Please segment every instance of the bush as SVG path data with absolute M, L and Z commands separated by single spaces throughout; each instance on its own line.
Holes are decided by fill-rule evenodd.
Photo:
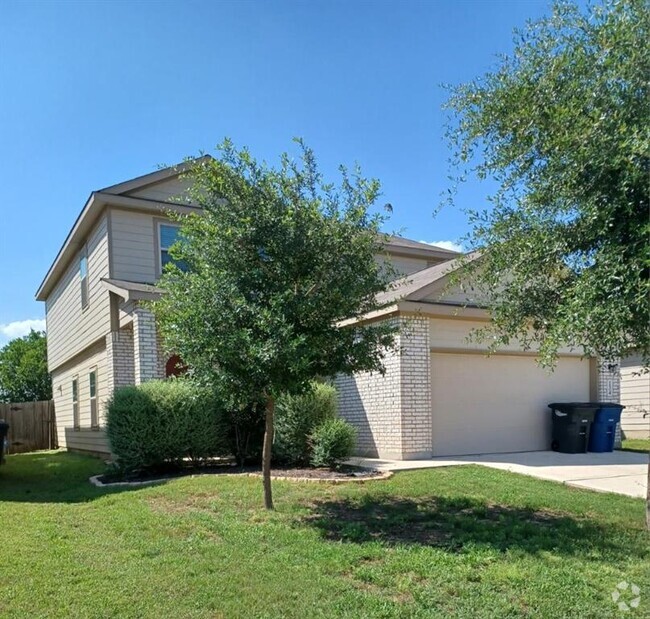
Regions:
M 311 455 L 311 465 L 318 467 L 332 467 L 351 456 L 355 445 L 356 437 L 356 432 L 353 426 L 341 418 L 335 418 L 327 420 L 317 427 L 310 437 Z
M 337 397 L 336 390 L 331 385 L 319 383 L 313 383 L 309 392 L 295 396 L 284 395 L 278 398 L 276 404 L 275 427 L 273 451 L 274 459 L 279 463 L 302 465 L 308 464 L 310 457 L 309 437 L 316 428 L 328 419 L 335 419 L 337 412 Z
M 229 447 L 227 438 L 228 430 L 226 415 L 213 393 L 189 379 L 172 379 L 164 381 L 151 381 L 136 387 L 126 387 L 116 390 L 108 405 L 107 420 L 107 433 L 111 448 L 121 469 L 127 472 L 180 464 L 183 459 L 188 458 L 195 462 L 211 457 L 229 455 Z

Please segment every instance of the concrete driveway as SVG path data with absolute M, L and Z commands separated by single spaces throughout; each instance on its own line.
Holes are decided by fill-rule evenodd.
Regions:
M 429 460 L 399 461 L 368 458 L 353 458 L 351 463 L 370 468 L 393 471 L 470 464 L 475 464 L 559 482 L 572 486 L 598 491 L 609 492 L 635 497 L 646 497 L 648 454 L 620 451 L 610 453 L 564 454 L 551 451 L 528 452 L 435 458 Z

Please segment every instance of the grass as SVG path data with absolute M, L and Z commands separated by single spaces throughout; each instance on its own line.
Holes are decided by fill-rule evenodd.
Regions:
M 0 617 L 238 618 L 307 617 L 398 618 L 621 617 L 610 594 L 622 579 L 642 587 L 642 605 L 628 616 L 650 617 L 650 541 L 643 528 L 643 500 L 582 490 L 478 466 L 451 467 L 398 473 L 388 481 L 341 485 L 274 482 L 277 510 L 269 513 L 261 509 L 261 481 L 239 475 L 174 479 L 157 486 L 109 490 L 92 487 L 86 479 L 103 468 L 96 459 L 59 452 L 9 456 L 0 470 L 0 592 Z
M 647 453 L 650 452 L 650 439 L 626 439 L 622 441 L 622 449 L 626 451 L 630 451 Z

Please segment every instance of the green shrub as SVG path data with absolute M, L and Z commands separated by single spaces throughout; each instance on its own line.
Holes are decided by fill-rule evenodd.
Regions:
M 356 437 L 356 431 L 352 425 L 340 418 L 333 418 L 325 421 L 314 430 L 310 437 L 311 455 L 311 465 L 318 467 L 332 467 L 351 456 L 355 445 Z
M 213 393 L 190 379 L 171 379 L 164 381 L 151 381 L 136 387 L 126 387 L 116 390 L 108 405 L 107 420 L 107 433 L 111 448 L 121 469 L 127 472 L 178 464 L 186 458 L 196 462 L 211 457 L 229 455 L 227 416 Z
M 310 391 L 302 395 L 294 396 L 283 395 L 277 399 L 276 407 L 273 455 L 277 463 L 303 465 L 308 463 L 310 458 L 309 435 L 326 420 L 335 418 L 337 413 L 337 396 L 335 388 L 331 385 L 320 383 L 314 383 L 311 387 Z

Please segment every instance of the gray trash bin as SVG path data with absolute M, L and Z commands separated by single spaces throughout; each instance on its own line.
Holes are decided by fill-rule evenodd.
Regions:
M 5 420 L 0 420 L 0 464 L 3 464 L 7 445 L 7 439 L 9 427 L 9 424 L 4 421 Z

